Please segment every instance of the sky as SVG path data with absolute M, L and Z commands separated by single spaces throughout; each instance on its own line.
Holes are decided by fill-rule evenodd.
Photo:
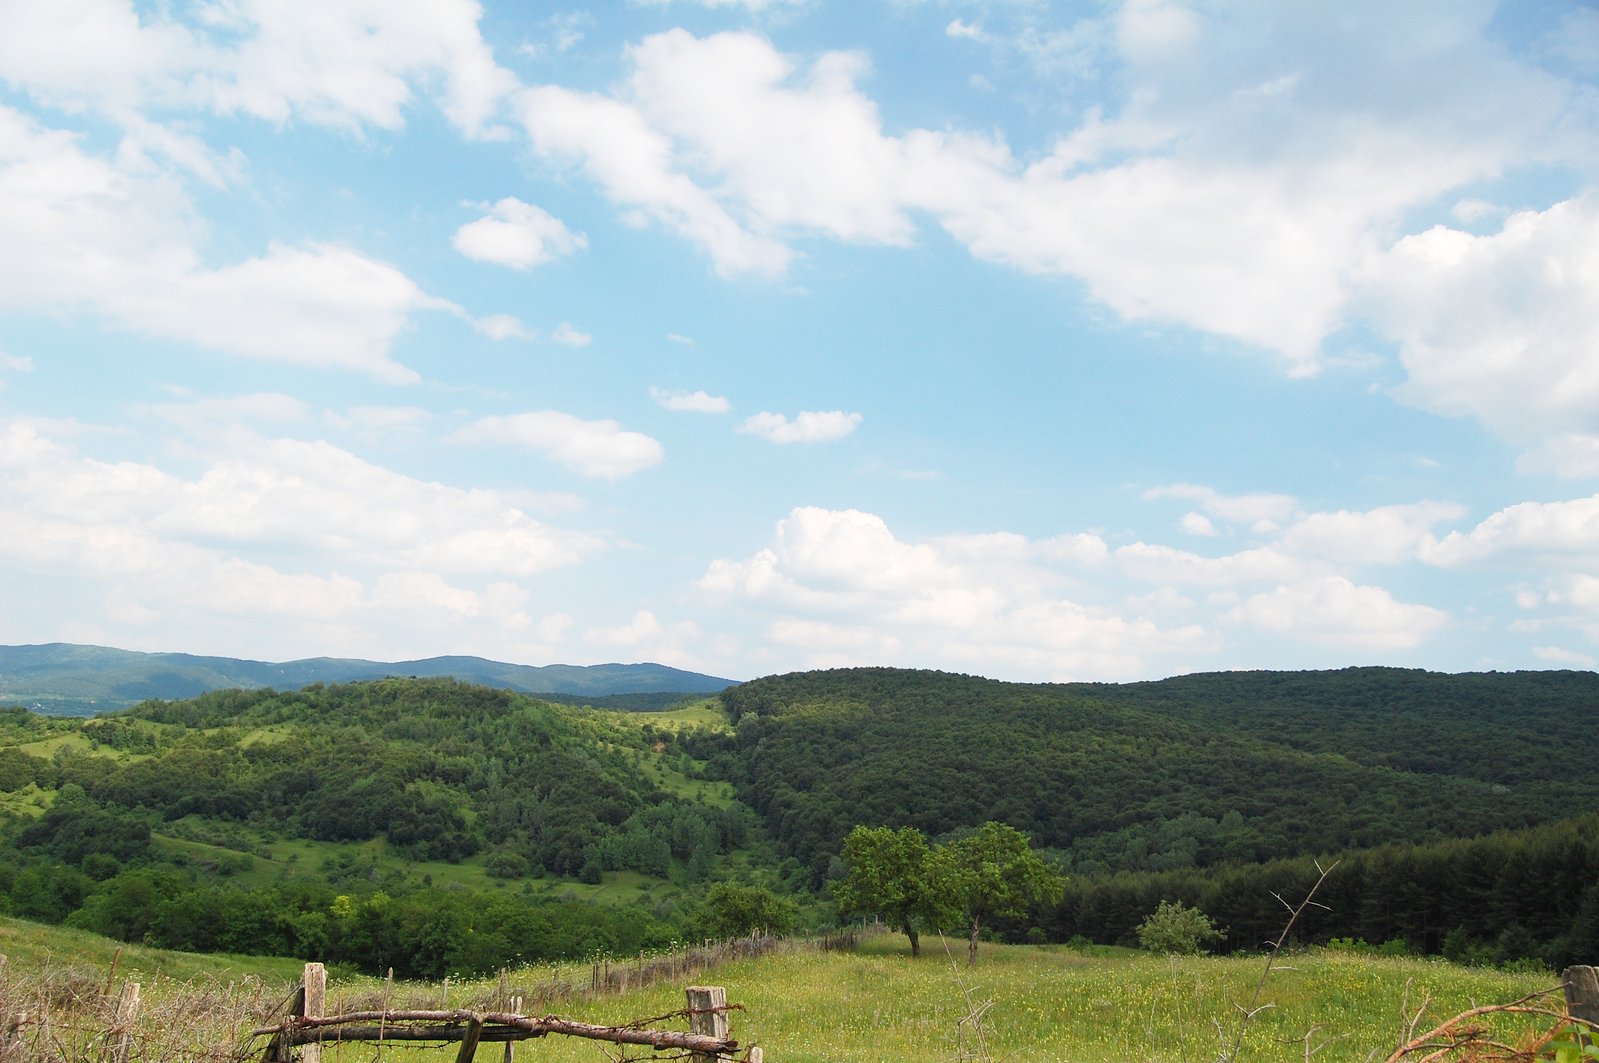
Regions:
M 1445 671 L 1594 668 L 1599 655 L 1599 6 L 1589 0 L 1082 0 L 654 0 L 577 6 L 513 0 L 0 0 L 0 644 L 71 642 L 264 659 L 473 655 L 526 664 L 654 661 L 734 679 L 818 667 L 891 664 L 1029 681 L 1132 681 L 1200 671 L 1393 665 Z

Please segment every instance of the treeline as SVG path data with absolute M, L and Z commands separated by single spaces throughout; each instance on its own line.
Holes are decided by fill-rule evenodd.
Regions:
M 1550 719 L 1582 733 L 1599 726 L 1599 675 L 1567 672 L 1449 676 L 1381 667 L 1316 673 L 1227 673 L 1142 684 L 1014 684 L 935 672 L 866 667 L 770 677 L 725 690 L 720 696 L 738 731 L 711 763 L 732 778 L 785 853 L 801 861 L 817 884 L 836 872 L 834 856 L 853 825 L 912 826 L 935 838 L 993 819 L 1021 829 L 1077 877 L 1119 870 L 1180 870 L 1396 842 L 1419 843 L 1541 824 L 1599 804 L 1599 775 L 1545 771 Z
M 56 860 L 36 858 L 0 864 L 0 913 L 83 929 L 116 939 L 187 951 L 314 957 L 380 975 L 391 967 L 400 977 L 436 979 L 448 975 L 487 973 L 521 963 L 628 954 L 667 946 L 684 933 L 683 928 L 644 909 L 511 894 L 423 889 L 394 896 L 380 890 L 345 895 L 326 884 L 304 879 L 261 888 L 209 883 L 167 867 L 135 867 L 98 882 L 86 872 Z
M 1393 845 L 1320 858 L 1320 868 L 1332 867 L 1295 930 L 1295 941 L 1314 944 L 1341 943 L 1446 957 L 1459 962 L 1492 964 L 1531 959 L 1559 968 L 1599 957 L 1599 814 L 1524 830 L 1415 846 Z M 1009 935 L 1023 939 L 1030 926 L 1040 926 L 1050 940 L 1084 939 L 1103 944 L 1136 944 L 1135 928 L 1163 901 L 1177 901 L 1202 910 L 1226 930 L 1226 950 L 1257 950 L 1280 934 L 1289 915 L 1282 902 L 1299 903 L 1321 876 L 1317 859 L 1301 858 L 1245 866 L 1069 879 L 1059 904 L 1034 913 L 1034 919 L 1009 925 Z

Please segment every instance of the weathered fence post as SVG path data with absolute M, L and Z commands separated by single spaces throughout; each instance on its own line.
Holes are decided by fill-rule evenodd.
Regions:
M 305 964 L 303 976 L 303 1001 L 299 1014 L 303 1017 L 320 1017 L 325 1014 L 326 998 L 326 967 L 318 961 Z M 302 1063 L 321 1063 L 322 1052 L 320 1043 L 314 1042 L 303 1046 L 300 1058 Z
M 133 1038 L 132 1027 L 137 1015 L 140 993 L 140 985 L 136 982 L 129 982 L 124 985 L 118 1004 L 109 1057 L 111 1063 L 128 1063 Z
M 511 998 L 509 1004 L 511 1014 L 522 1015 L 523 998 L 518 995 Z M 513 1041 L 507 1040 L 504 1047 L 504 1054 L 503 1063 L 513 1063 Z
M 730 1024 L 728 1018 L 725 987 L 691 986 L 685 990 L 688 1005 L 690 1032 L 725 1040 L 729 1037 Z M 694 1053 L 691 1057 L 694 1063 L 717 1063 L 721 1056 L 704 1053 Z
M 473 1014 L 467 1021 L 467 1025 L 462 1037 L 461 1045 L 456 1058 L 456 1063 L 472 1063 L 479 1042 L 483 1031 L 484 1024 L 482 1018 Z
M 1599 1024 L 1599 969 L 1592 966 L 1573 966 L 1563 970 L 1562 977 L 1568 1013 L 1576 1018 Z M 1594 1042 L 1594 1037 L 1591 1028 L 1584 1027 L 1578 1031 L 1579 1043 L 1585 1045 Z

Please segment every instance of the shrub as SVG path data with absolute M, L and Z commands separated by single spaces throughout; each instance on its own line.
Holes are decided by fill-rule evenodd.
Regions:
M 1146 950 L 1172 954 L 1197 954 L 1204 950 L 1205 946 L 1224 937 L 1224 933 L 1216 928 L 1210 918 L 1198 909 L 1185 907 L 1181 902 L 1162 901 L 1155 912 L 1145 919 L 1136 930 L 1140 945 Z

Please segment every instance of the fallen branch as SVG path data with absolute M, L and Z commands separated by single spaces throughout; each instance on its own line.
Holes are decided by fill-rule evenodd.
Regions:
M 1462 1012 L 1400 1046 L 1383 1063 L 1399 1063 L 1420 1052 L 1426 1052 L 1415 1063 L 1430 1063 L 1468 1046 L 1491 1047 L 1514 1052 L 1486 1037 L 1482 1029 L 1462 1026 L 1474 1019 L 1493 1014 L 1526 1014 L 1555 1019 L 1560 1023 L 1572 1023 L 1599 1031 L 1599 1024 L 1572 1016 L 1566 1011 L 1529 1004 L 1561 991 L 1556 988 L 1532 993 L 1509 1003 L 1475 1007 Z
M 453 1011 L 363 1011 L 331 1016 L 291 1018 L 278 1025 L 251 1030 L 251 1037 L 271 1036 L 283 1045 L 295 1046 L 333 1041 L 418 1040 L 458 1040 L 469 1025 L 481 1025 L 480 1041 L 510 1041 L 556 1034 L 612 1043 L 646 1046 L 656 1049 L 675 1049 L 710 1055 L 730 1054 L 738 1048 L 738 1041 L 675 1031 L 641 1029 L 630 1026 L 604 1026 L 551 1016 L 533 1017 L 514 1014 Z

